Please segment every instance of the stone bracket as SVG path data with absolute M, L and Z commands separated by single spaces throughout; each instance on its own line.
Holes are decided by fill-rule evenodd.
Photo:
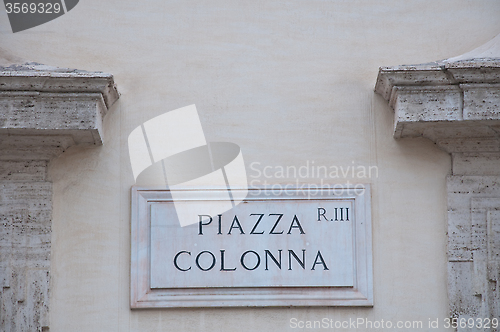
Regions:
M 375 91 L 383 97 L 394 111 L 394 135 L 396 139 L 410 137 L 425 137 L 452 155 L 452 173 L 447 180 L 448 208 L 448 288 L 450 316 L 466 322 L 469 318 L 491 319 L 500 317 L 500 268 L 500 97 L 500 57 L 490 58 L 453 59 L 427 64 L 380 68 Z M 482 331 L 482 329 L 465 329 L 459 326 L 456 331 Z M 500 35 L 495 40 L 500 51 Z M 499 331 L 496 327 L 490 331 Z
M 102 121 L 109 108 L 119 98 L 112 75 L 56 68 L 37 64 L 24 64 L 0 68 L 0 223 L 0 296 L 2 303 L 0 310 L 0 331 L 49 331 L 50 265 L 52 213 L 52 184 L 46 179 L 48 162 L 72 145 L 80 144 L 103 145 Z

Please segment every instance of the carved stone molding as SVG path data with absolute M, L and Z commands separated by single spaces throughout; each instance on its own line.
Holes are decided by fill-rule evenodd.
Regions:
M 394 138 L 423 136 L 430 139 L 443 149 L 449 152 L 482 151 L 487 152 L 500 151 L 499 137 L 500 133 L 500 58 L 498 59 L 480 59 L 460 60 L 456 62 L 441 62 L 412 66 L 401 66 L 380 68 L 375 90 L 387 100 L 394 111 Z
M 461 319 L 490 319 L 500 317 L 500 200 L 500 35 L 486 45 L 465 55 L 438 62 L 418 65 L 387 67 L 380 68 L 375 91 L 386 100 L 394 111 L 394 135 L 396 139 L 408 137 L 425 137 L 452 155 L 452 170 L 447 179 L 448 207 L 448 288 L 450 317 Z M 456 331 L 483 331 L 483 329 L 464 329 L 459 326 Z M 492 328 L 484 330 L 499 331 Z
M 52 211 L 52 185 L 46 178 L 48 162 L 71 146 L 77 144 L 103 145 L 102 121 L 109 108 L 119 97 L 114 83 L 113 76 L 109 74 L 56 68 L 33 63 L 0 67 L 0 223 L 0 295 L 2 305 L 0 309 L 0 331 L 49 331 L 50 260 Z
M 2 151 L 0 158 L 4 160 L 15 159 L 42 159 L 49 160 L 73 144 L 102 144 L 102 121 L 108 109 L 119 97 L 111 74 L 96 73 L 50 67 L 37 64 L 26 64 L 6 67 L 0 67 L 0 147 Z

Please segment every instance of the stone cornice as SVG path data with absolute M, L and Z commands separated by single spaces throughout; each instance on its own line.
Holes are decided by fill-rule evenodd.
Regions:
M 6 67 L 0 67 L 0 91 L 30 91 L 60 93 L 101 93 L 107 109 L 119 98 L 119 95 L 114 82 L 113 75 L 101 72 L 91 72 L 80 70 L 60 68 L 33 63 L 28 63 L 21 65 L 13 65 Z
M 381 95 L 387 101 L 391 101 L 394 94 L 393 89 L 399 87 L 424 86 L 445 86 L 477 83 L 482 84 L 500 83 L 500 58 L 484 58 L 482 59 L 472 59 L 449 62 L 444 61 L 415 65 L 404 65 L 380 68 L 375 88 L 375 92 Z
M 384 67 L 380 68 L 375 90 L 379 94 L 386 100 L 394 111 L 394 138 L 423 136 L 429 138 L 446 151 L 451 152 L 469 147 L 474 151 L 500 151 L 500 58 L 482 58 L 462 60 L 450 62 L 445 61 L 412 66 L 406 66 Z
M 101 145 L 103 141 L 102 132 L 102 121 L 108 110 L 119 97 L 112 75 L 99 72 L 90 72 L 58 68 L 32 63 L 21 65 L 14 65 L 7 67 L 0 67 L 0 148 L 2 152 L 0 159 L 50 159 L 57 155 L 70 146 L 76 144 L 90 144 Z

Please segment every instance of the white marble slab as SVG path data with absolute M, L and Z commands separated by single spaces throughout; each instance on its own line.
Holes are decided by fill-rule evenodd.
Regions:
M 181 227 L 178 221 L 171 193 L 167 190 L 132 188 L 132 237 L 131 308 L 211 306 L 285 306 L 294 305 L 309 306 L 356 305 L 369 306 L 373 304 L 372 287 L 370 197 L 369 187 L 365 185 L 363 194 L 357 194 L 353 189 L 345 188 L 339 196 L 323 190 L 313 194 L 304 190 L 290 190 L 287 195 L 265 195 L 264 191 L 250 190 L 245 201 L 232 209 L 217 215 L 205 214 L 201 211 L 214 211 L 214 206 L 226 203 L 220 200 L 225 189 L 200 190 L 185 189 L 182 194 L 183 202 L 176 200 L 175 205 L 184 204 L 196 211 L 197 224 Z

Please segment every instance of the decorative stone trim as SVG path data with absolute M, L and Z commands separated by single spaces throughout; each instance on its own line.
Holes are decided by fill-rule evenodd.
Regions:
M 28 64 L 0 68 L 0 132 L 3 147 L 12 146 L 12 153 L 19 155 L 16 151 L 23 145 L 26 149 L 31 143 L 47 151 L 36 154 L 36 158 L 49 159 L 55 155 L 47 150 L 51 148 L 57 153 L 58 147 L 64 149 L 74 144 L 102 144 L 102 120 L 108 109 L 119 97 L 111 74 L 95 73 L 55 68 L 36 64 Z M 1 159 L 11 158 L 4 152 Z
M 46 177 L 48 162 L 71 146 L 77 144 L 103 145 L 102 121 L 109 108 L 119 97 L 112 75 L 108 74 L 56 68 L 33 63 L 0 68 L 0 221 L 2 225 L 0 232 L 0 295 L 2 305 L 0 309 L 0 331 L 49 331 L 50 262 L 52 210 L 52 186 Z
M 500 151 L 499 137 L 500 131 L 500 59 L 478 59 L 476 60 L 463 60 L 451 63 L 445 62 L 412 66 L 401 66 L 380 68 L 375 90 L 387 100 L 394 111 L 394 138 L 423 136 L 430 139 L 443 149 L 449 152 L 458 152 L 458 150 L 480 151 Z
M 450 317 L 462 319 L 475 318 L 500 318 L 500 108 L 500 57 L 470 59 L 459 57 L 454 60 L 412 66 L 380 67 L 375 89 L 389 104 L 394 111 L 394 135 L 396 139 L 407 137 L 426 137 L 452 155 L 452 174 L 447 178 L 448 210 L 448 285 Z M 500 48 L 500 35 L 492 45 Z M 466 331 L 459 327 L 456 331 Z

